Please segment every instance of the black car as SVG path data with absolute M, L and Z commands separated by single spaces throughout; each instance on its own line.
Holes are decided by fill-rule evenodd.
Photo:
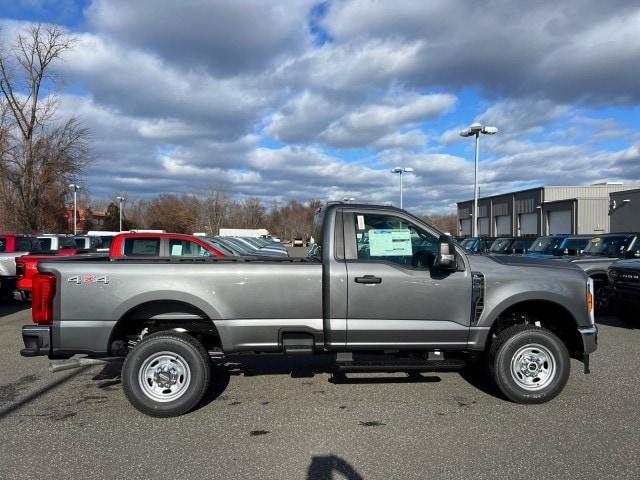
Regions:
M 526 253 L 535 239 L 535 237 L 500 237 L 493 242 L 489 250 L 489 253 L 496 254 L 521 254 Z
M 608 270 L 608 274 L 610 289 L 610 295 L 611 307 L 614 313 L 623 321 L 640 325 L 640 258 L 638 259 L 620 260 L 611 265 Z
M 492 244 L 495 240 L 495 237 L 469 237 L 461 241 L 460 244 L 463 248 L 469 252 L 474 253 L 484 253 L 488 252 Z

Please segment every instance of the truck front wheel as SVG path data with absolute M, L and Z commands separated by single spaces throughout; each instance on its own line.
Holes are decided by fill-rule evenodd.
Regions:
M 195 408 L 202 399 L 209 385 L 211 373 L 211 364 L 208 354 L 202 344 L 187 334 L 169 331 L 155 333 L 144 338 L 127 356 L 123 365 L 122 376 L 123 389 L 128 400 L 138 410 L 148 415 L 158 417 L 168 417 L 181 415 Z
M 500 390 L 508 399 L 517 403 L 528 404 L 543 403 L 550 400 L 559 394 L 566 384 L 570 373 L 570 359 L 568 351 L 563 342 L 552 332 L 543 328 L 526 325 L 517 325 L 509 328 L 501 332 L 494 341 L 489 353 L 489 360 L 490 372 L 494 381 Z

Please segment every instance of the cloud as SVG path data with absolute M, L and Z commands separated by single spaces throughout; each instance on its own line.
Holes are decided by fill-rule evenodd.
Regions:
M 412 45 L 415 50 L 414 60 L 404 79 L 418 86 L 453 86 L 478 85 L 486 92 L 494 96 L 498 91 L 514 96 L 542 95 L 560 102 L 579 101 L 598 103 L 615 100 L 624 103 L 636 103 L 640 98 L 640 88 L 634 73 L 640 53 L 640 10 L 637 3 L 631 0 L 615 0 L 604 3 L 593 0 L 578 0 L 570 2 L 529 2 L 525 11 L 520 4 L 496 0 L 473 4 L 437 0 L 426 2 L 399 0 L 392 2 L 376 2 L 369 0 L 354 0 L 333 2 L 322 24 L 337 43 L 379 41 L 384 38 L 405 45 Z
M 243 72 L 256 72 L 284 55 L 289 55 L 303 51 L 310 45 L 312 40 L 307 24 L 307 17 L 314 2 L 310 0 L 280 0 L 276 2 L 257 0 L 192 0 L 178 2 L 171 0 L 94 0 L 86 12 L 88 20 L 98 31 L 119 42 L 145 51 L 154 52 L 170 62 L 187 69 L 202 68 L 221 76 L 233 76 Z

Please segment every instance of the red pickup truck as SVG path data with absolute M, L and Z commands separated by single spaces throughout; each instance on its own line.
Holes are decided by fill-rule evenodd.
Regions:
M 186 257 L 196 257 L 207 256 L 224 257 L 224 254 L 210 244 L 197 237 L 191 235 L 170 233 L 122 233 L 114 237 L 111 244 L 109 253 L 110 257 L 154 257 L 158 256 L 163 257 L 173 257 L 177 256 Z
M 17 274 L 16 288 L 21 299 L 26 299 L 31 296 L 33 278 L 37 272 L 37 268 L 39 260 L 46 260 L 54 256 L 69 256 L 79 254 L 80 250 L 73 248 L 64 248 L 59 250 L 46 253 L 38 253 L 34 255 L 23 255 L 16 258 L 16 276 Z
M 223 253 L 208 243 L 194 236 L 182 234 L 164 233 L 122 233 L 114 237 L 111 243 L 109 254 L 111 258 L 132 257 L 176 256 L 189 257 L 196 257 L 207 256 L 224 257 Z M 31 295 L 33 279 L 38 270 L 38 261 L 46 260 L 54 256 L 67 256 L 88 252 L 84 250 L 80 250 L 73 248 L 65 248 L 49 254 L 24 255 L 16 259 L 17 288 L 19 297 L 26 300 Z

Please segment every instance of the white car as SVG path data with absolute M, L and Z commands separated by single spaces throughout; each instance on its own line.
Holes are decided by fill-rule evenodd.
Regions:
M 295 237 L 292 243 L 293 248 L 294 247 L 304 247 L 304 242 L 302 238 L 300 237 Z

